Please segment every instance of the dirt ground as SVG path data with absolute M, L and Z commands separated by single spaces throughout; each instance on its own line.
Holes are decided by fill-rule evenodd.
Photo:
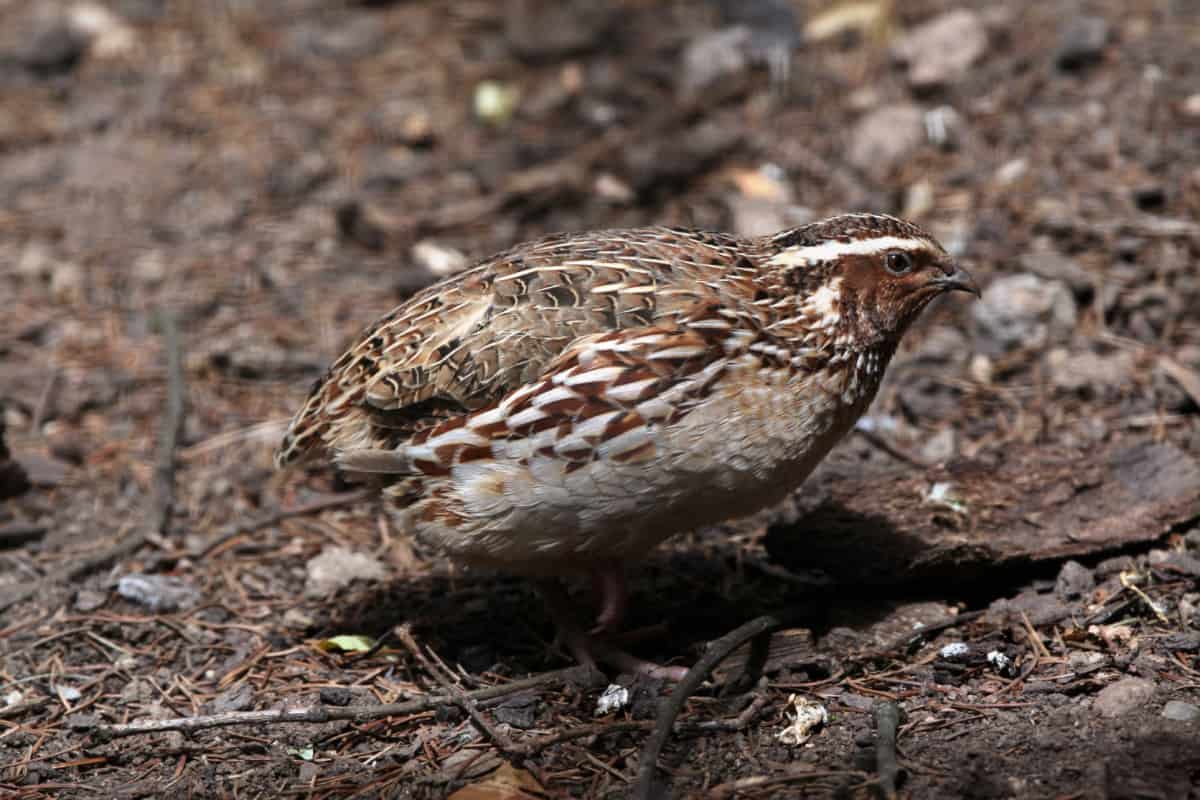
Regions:
M 1187 0 L 1040 2 L 513 1 L 0 0 L 0 437 L 0 594 L 0 795 L 7 797 L 745 797 L 1200 798 L 1200 111 L 1200 8 Z M 552 647 L 551 623 L 526 582 L 461 570 L 413 547 L 378 507 L 325 468 L 275 476 L 269 453 L 312 381 L 359 328 L 441 274 L 543 232 L 671 223 L 757 235 L 845 209 L 900 213 L 922 222 L 962 259 L 985 288 L 981 302 L 947 299 L 910 334 L 868 419 L 786 507 L 670 542 L 631 570 L 638 655 L 687 666 L 748 621 L 774 632 L 746 643 L 668 712 L 672 686 L 577 670 Z

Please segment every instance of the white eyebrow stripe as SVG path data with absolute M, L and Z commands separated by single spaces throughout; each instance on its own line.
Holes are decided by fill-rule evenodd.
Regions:
M 907 251 L 922 250 L 936 254 L 935 248 L 926 240 L 917 238 L 889 236 L 881 236 L 849 242 L 827 241 L 817 245 L 797 246 L 785 249 L 768 260 L 768 264 L 779 266 L 802 266 L 813 263 L 832 260 L 847 255 L 871 255 L 893 250 L 903 250 Z

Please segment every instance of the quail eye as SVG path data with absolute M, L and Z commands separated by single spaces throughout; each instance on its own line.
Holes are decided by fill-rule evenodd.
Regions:
M 913 268 L 913 262 L 912 258 L 908 253 L 901 251 L 893 251 L 886 254 L 885 259 L 885 266 L 888 271 L 895 275 L 903 275 L 909 273 Z

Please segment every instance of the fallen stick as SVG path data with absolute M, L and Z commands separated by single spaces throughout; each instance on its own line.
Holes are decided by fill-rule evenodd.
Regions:
M 783 624 L 777 617 L 766 615 L 752 620 L 709 644 L 704 656 L 691 668 L 669 697 L 660 704 L 653 731 L 643 748 L 639 761 L 637 780 L 632 796 L 638 800 L 649 800 L 653 795 L 654 780 L 658 758 L 673 729 L 675 721 L 689 697 L 694 693 L 720 663 L 742 644 L 776 628 Z
M 897 795 L 897 781 L 899 774 L 896 749 L 898 728 L 900 723 L 901 711 L 897 703 L 893 701 L 884 701 L 875 704 L 872 711 L 877 730 L 876 747 L 876 768 L 879 792 L 885 800 L 893 800 Z
M 189 733 L 212 728 L 245 725 L 299 723 L 317 724 L 334 721 L 366 722 L 390 716 L 403 716 L 434 710 L 441 706 L 457 704 L 464 697 L 475 702 L 493 699 L 531 688 L 585 679 L 591 674 L 589 668 L 577 666 L 466 693 L 459 697 L 446 694 L 433 695 L 403 702 L 368 706 L 352 706 L 336 707 L 313 705 L 291 709 L 273 709 L 162 719 L 146 719 L 111 725 L 99 725 L 90 732 L 94 740 L 102 742 L 137 734 L 181 731 Z

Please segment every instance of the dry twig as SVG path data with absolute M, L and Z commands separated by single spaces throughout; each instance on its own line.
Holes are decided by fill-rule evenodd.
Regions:
M 900 707 L 893 701 L 883 701 L 875 704 L 872 710 L 877 732 L 875 749 L 878 784 L 881 796 L 889 800 L 896 797 L 899 769 L 896 752 L 897 736 L 901 715 Z
M 791 765 L 780 773 L 770 775 L 754 776 L 723 783 L 709 789 L 705 796 L 713 800 L 721 800 L 725 798 L 738 796 L 746 792 L 773 787 L 795 782 L 833 778 L 857 778 L 865 784 L 869 781 L 869 775 L 860 771 L 827 771 L 815 770 L 806 764 Z
M 653 731 L 643 748 L 640 756 L 637 781 L 632 796 L 641 800 L 648 800 L 652 796 L 653 784 L 658 757 L 674 726 L 675 721 L 689 697 L 696 691 L 717 665 L 742 644 L 783 625 L 775 616 L 766 615 L 754 619 L 722 637 L 710 643 L 704 655 L 688 672 L 669 697 L 660 704 Z
M 290 709 L 269 709 L 257 711 L 225 713 L 166 719 L 147 719 L 119 724 L 98 726 L 91 733 L 96 740 L 105 741 L 137 734 L 175 731 L 192 732 L 211 728 L 244 725 L 298 723 L 322 723 L 341 720 L 365 722 L 391 716 L 401 716 L 427 712 L 442 706 L 455 703 L 455 698 L 445 695 L 432 695 L 419 699 L 403 702 L 370 706 L 348 706 L 340 707 L 312 706 Z M 498 698 L 527 689 L 586 679 L 591 673 L 587 668 L 577 666 L 495 686 L 491 686 L 464 694 L 469 699 L 476 702 Z

